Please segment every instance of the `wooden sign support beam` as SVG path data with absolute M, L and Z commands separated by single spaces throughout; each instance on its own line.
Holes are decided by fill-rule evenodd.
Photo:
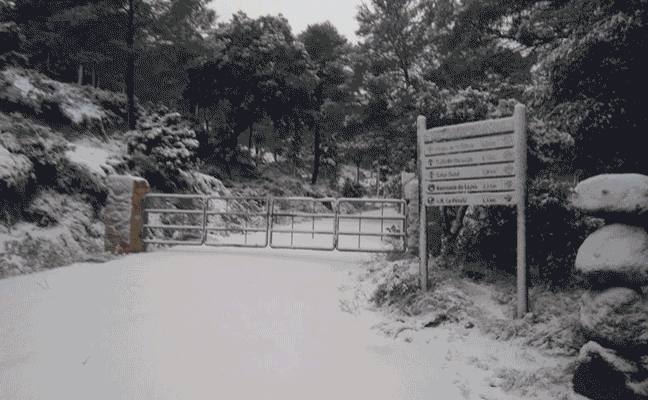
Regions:
M 513 119 L 516 142 L 517 152 L 516 168 L 517 184 L 516 190 L 517 198 L 517 317 L 522 318 L 528 311 L 528 299 L 526 243 L 526 209 L 527 189 L 526 185 L 527 167 L 527 130 L 526 109 L 524 105 L 518 104 L 515 108 Z
M 424 160 L 425 138 L 424 134 L 427 128 L 425 117 L 419 116 L 417 119 L 417 127 L 418 153 L 417 157 L 418 175 L 418 185 L 419 191 L 418 195 L 419 217 L 419 276 L 420 286 L 422 290 L 427 291 L 429 287 L 427 248 L 427 208 L 425 202 L 424 190 L 425 174 L 425 164 Z
M 527 154 L 526 107 L 520 104 L 516 106 L 513 117 L 479 121 L 456 125 L 427 129 L 425 117 L 420 116 L 417 120 L 417 162 L 418 170 L 420 223 L 419 230 L 420 285 L 423 290 L 428 290 L 427 227 L 427 207 L 456 206 L 516 206 L 517 213 L 517 316 L 521 317 L 528 312 L 527 268 L 526 263 L 526 202 Z

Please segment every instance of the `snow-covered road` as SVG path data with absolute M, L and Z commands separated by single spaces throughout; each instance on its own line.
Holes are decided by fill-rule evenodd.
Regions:
M 358 317 L 341 311 L 339 286 L 349 279 L 348 271 L 368 256 L 349 253 L 238 249 L 185 248 L 129 256 L 103 264 L 82 264 L 0 281 L 0 399 L 7 399 L 316 399 L 428 399 L 440 390 L 424 355 L 412 354 L 371 329 L 371 316 Z

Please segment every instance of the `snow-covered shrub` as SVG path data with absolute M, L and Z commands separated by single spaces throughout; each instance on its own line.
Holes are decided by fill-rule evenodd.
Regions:
M 10 152 L 23 155 L 29 159 L 34 166 L 34 177 L 42 185 L 52 184 L 56 176 L 56 172 L 61 166 L 65 159 L 64 154 L 67 149 L 67 144 L 61 136 L 56 134 L 46 127 L 35 123 L 23 118 L 19 115 L 8 115 L 0 113 L 0 144 Z
M 21 112 L 38 117 L 55 124 L 66 124 L 78 129 L 87 129 L 99 133 L 104 134 L 108 128 L 123 125 L 126 118 L 126 100 L 124 95 L 52 80 L 37 72 L 21 68 L 9 67 L 0 72 L 0 103 L 7 109 Z
M 364 186 L 351 180 L 347 178 L 345 180 L 341 190 L 343 197 L 352 198 L 358 198 L 362 197 L 366 194 L 366 190 Z
M 61 135 L 55 133 L 48 128 L 23 118 L 19 115 L 8 115 L 0 113 L 0 194 L 5 222 L 12 223 L 19 220 L 38 188 L 48 188 L 63 193 L 72 194 L 77 193 L 96 208 L 102 206 L 106 196 L 105 182 L 85 167 L 71 162 L 65 156 L 68 145 Z
M 23 155 L 12 153 L 0 144 L 0 221 L 8 225 L 13 223 L 20 213 L 21 204 L 26 196 L 28 184 L 30 183 L 32 176 L 33 165 L 29 159 Z
M 27 212 L 30 218 L 36 223 L 20 223 L 12 227 L 10 232 L 0 226 L 4 234 L 0 236 L 0 278 L 23 273 L 33 272 L 65 265 L 91 258 L 93 254 L 103 253 L 103 224 L 95 218 L 93 207 L 76 196 L 64 195 L 50 190 L 46 190 L 37 194 Z
M 62 163 L 57 171 L 54 186 L 59 192 L 67 194 L 78 194 L 86 201 L 94 206 L 95 208 L 104 207 L 108 191 L 105 180 L 82 165 L 72 163 L 66 159 Z
M 182 119 L 179 113 L 168 112 L 164 107 L 159 110 L 145 117 L 141 120 L 137 130 L 129 132 L 127 136 L 127 145 L 129 157 L 128 164 L 129 168 L 147 179 L 152 186 L 160 189 L 171 190 L 177 190 L 181 171 L 190 169 L 196 159 L 196 153 L 198 146 L 195 133 L 190 127 L 188 122 Z
M 419 291 L 418 277 L 410 272 L 407 264 L 394 263 L 391 269 L 386 268 L 375 290 L 372 295 L 370 300 L 374 303 L 379 306 L 391 305 L 397 302 L 407 301 L 417 294 Z
M 14 189 L 18 189 L 25 186 L 32 175 L 33 165 L 27 157 L 21 154 L 16 154 L 12 153 L 0 144 L 0 190 L 13 188 Z
M 230 192 L 218 178 L 195 171 L 186 172 L 181 170 L 180 175 L 183 181 L 183 185 L 188 193 L 204 194 L 218 196 L 230 196 Z

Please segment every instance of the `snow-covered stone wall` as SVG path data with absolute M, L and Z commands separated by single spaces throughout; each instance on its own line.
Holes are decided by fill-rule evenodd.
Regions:
M 141 235 L 143 223 L 142 212 L 142 201 L 144 196 L 150 189 L 148 182 L 144 179 L 127 175 L 112 175 L 107 178 L 109 191 L 106 205 L 103 212 L 103 218 L 105 226 L 105 249 L 110 252 L 117 253 L 131 253 L 144 251 L 144 245 Z

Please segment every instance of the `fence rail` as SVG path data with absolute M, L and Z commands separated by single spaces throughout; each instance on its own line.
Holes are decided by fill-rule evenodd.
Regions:
M 202 245 L 218 247 L 247 247 L 283 249 L 295 249 L 385 253 L 406 251 L 407 213 L 406 201 L 399 199 L 312 198 L 308 197 L 243 197 L 154 193 L 145 195 L 143 202 L 143 213 L 144 223 L 142 233 L 144 243 L 148 245 Z M 233 234 L 243 242 L 211 241 L 210 232 Z M 362 238 L 380 238 L 381 242 L 371 241 L 374 246 L 363 245 Z M 388 240 L 392 246 L 385 246 L 382 240 Z M 351 244 L 348 238 L 355 238 Z

